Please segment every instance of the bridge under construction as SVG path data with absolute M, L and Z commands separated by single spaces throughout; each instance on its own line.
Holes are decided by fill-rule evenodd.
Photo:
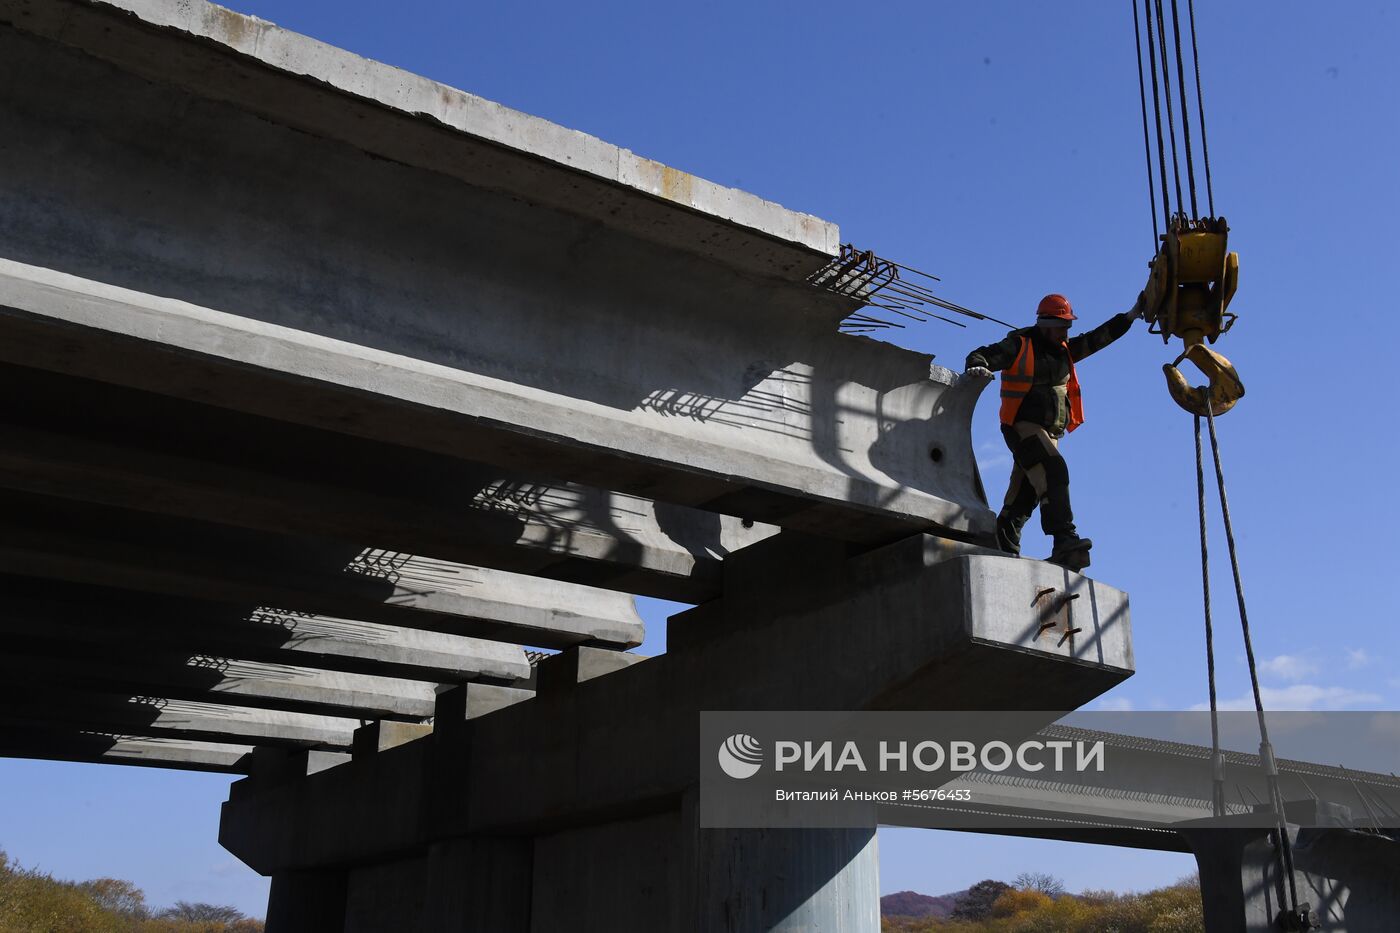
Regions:
M 0 353 L 7 420 L 0 449 L 0 590 L 5 596 L 0 754 L 235 773 L 219 841 L 272 883 L 268 931 L 871 931 L 879 929 L 875 828 L 705 828 L 697 815 L 701 710 L 1078 710 L 1134 673 L 1127 594 L 1085 575 L 1001 553 L 972 449 L 970 419 L 982 389 L 917 353 L 869 337 L 875 274 L 899 275 L 843 244 L 835 225 L 665 166 L 588 136 L 200 0 L 0 0 Z M 1332 806 L 1293 870 L 1329 930 L 1391 929 L 1400 908 L 1395 831 L 1359 818 L 1366 801 L 1400 799 L 1391 775 L 1312 776 Z M 1065 827 L 1046 836 L 1197 853 L 1211 931 L 1271 929 L 1275 904 L 1263 829 L 1171 829 L 1190 808 L 1125 815 L 1082 787 L 1063 792 L 1117 829 Z M 669 620 L 667 653 L 646 659 L 634 594 L 694 604 Z M 1179 763 L 1181 750 L 1142 747 L 1140 776 Z M 1036 808 L 1025 788 L 999 790 L 1001 807 Z M 901 301 L 934 299 L 912 284 Z

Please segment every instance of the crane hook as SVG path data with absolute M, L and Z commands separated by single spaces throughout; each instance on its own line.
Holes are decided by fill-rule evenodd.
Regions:
M 1172 399 L 1182 408 L 1199 416 L 1219 415 L 1229 411 L 1246 393 L 1234 367 L 1226 357 L 1199 343 L 1189 346 L 1173 363 L 1162 365 Z M 1210 378 L 1207 386 L 1190 387 L 1186 378 L 1177 367 L 1184 360 L 1189 360 Z

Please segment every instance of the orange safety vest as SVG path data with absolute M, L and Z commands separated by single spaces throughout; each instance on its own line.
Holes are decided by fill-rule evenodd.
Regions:
M 1031 340 L 1023 334 L 1019 351 L 1011 365 L 1002 372 L 1000 422 L 1008 426 L 1014 423 L 1022 402 L 1032 387 L 1034 372 L 1034 354 Z M 1084 422 L 1081 391 L 1073 359 L 1069 354 L 1067 342 L 1061 341 L 1070 363 L 1070 371 L 1067 383 L 1067 398 L 1069 407 L 1067 432 L 1072 432 Z

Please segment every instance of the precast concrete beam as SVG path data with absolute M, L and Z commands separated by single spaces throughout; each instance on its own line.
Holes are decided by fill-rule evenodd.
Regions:
M 1133 673 L 1127 599 L 1120 591 L 1060 568 L 922 535 L 851 558 L 837 545 L 783 534 L 730 557 L 725 598 L 672 618 L 668 653 L 473 719 L 455 742 L 413 743 L 376 757 L 372 780 L 333 772 L 227 804 L 221 838 L 226 846 L 263 873 L 374 857 L 434 839 L 478 833 L 527 832 L 664 807 L 697 781 L 698 711 L 707 709 L 920 710 L 1076 709 Z M 1042 637 L 1034 596 L 1046 589 L 1074 596 L 1076 634 L 1063 640 Z M 335 814 L 361 809 L 391 785 L 403 806 L 353 836 L 327 830 Z M 433 814 L 417 831 L 400 823 L 406 813 Z
M 66 44 L 152 81 L 172 86 L 383 158 L 579 215 L 595 223 L 770 276 L 799 279 L 811 271 L 812 261 L 836 254 L 840 239 L 836 225 L 663 165 L 582 133 L 289 31 L 270 22 L 200 0 L 41 0 L 2 0 L 0 20 Z
M 95 426 L 76 423 L 68 433 L 15 423 L 6 427 L 7 442 L 0 452 L 0 487 L 272 533 L 314 536 L 454 562 L 696 603 L 718 594 L 721 555 L 775 533 L 771 525 L 745 526 L 739 519 L 575 485 L 529 481 L 468 464 L 412 456 L 410 451 L 365 443 L 328 443 L 339 436 L 306 429 L 276 431 L 277 421 L 248 425 L 248 419 L 218 418 L 221 410 L 202 406 L 178 414 L 228 425 L 219 445 L 197 457 L 76 434 Z M 248 462 L 268 448 L 316 448 L 316 476 L 283 452 L 254 465 Z M 68 393 L 70 418 L 92 411 L 89 391 Z M 121 401 L 141 413 L 148 393 L 133 393 Z M 144 417 L 164 421 L 172 414 L 168 407 L 151 405 Z M 33 377 L 4 379 L 22 389 L 45 386 Z M 95 427 L 105 432 L 127 427 L 131 416 L 113 424 L 106 418 Z M 174 423 L 167 438 L 186 444 L 186 435 Z M 296 467 L 298 476 L 277 472 Z M 48 408 L 37 416 L 50 421 Z
M 13 361 L 481 462 L 515 473 L 547 467 L 573 482 L 870 544 L 922 530 L 990 540 L 993 520 L 977 484 L 969 420 L 980 387 L 960 386 L 928 356 L 835 331 L 854 304 L 804 283 L 835 251 L 809 251 L 802 267 L 771 277 L 724 258 L 658 244 L 626 224 L 610 226 L 503 192 L 483 179 L 464 179 L 374 155 L 331 134 L 292 130 L 210 96 L 207 84 L 153 81 L 103 60 L 102 53 L 130 55 L 110 29 L 79 29 L 93 5 L 65 0 L 68 48 L 33 3 L 5 0 L 16 28 L 0 32 L 0 77 L 25 90 L 6 114 L 8 146 L 0 158 L 1 225 L 0 352 Z M 168 61 L 208 55 L 211 46 L 170 30 Z M 658 201 L 682 224 L 688 209 Z M 201 221 L 216 202 L 220 223 Z
M 67 586 L 56 594 L 42 581 L 0 577 L 0 595 L 8 609 L 0 621 L 0 633 L 22 638 L 39 632 L 48 638 L 68 639 L 89 646 L 163 648 L 328 669 L 389 676 L 440 683 L 457 683 L 478 678 L 513 680 L 530 677 L 531 667 L 523 650 L 517 645 L 422 630 L 268 608 L 248 609 L 236 606 L 169 599 L 113 589 Z
M 27 758 L 141 766 L 240 774 L 245 773 L 252 746 L 226 743 L 200 742 L 175 738 L 134 738 L 122 735 L 81 731 L 59 732 L 0 726 L 0 757 Z
M 0 691 L 3 722 L 39 729 L 117 732 L 130 737 L 167 737 L 219 743 L 249 743 L 259 745 L 312 746 L 323 749 L 348 751 L 359 719 L 124 693 L 89 692 L 65 686 L 30 685 L 20 690 L 11 685 Z
M 753 361 L 757 346 L 726 363 L 708 327 L 683 354 L 706 373 L 729 372 L 733 384 L 693 389 L 668 360 L 665 372 L 638 373 L 644 384 L 609 404 L 584 401 L 599 390 L 581 385 L 546 391 L 438 363 L 0 259 L 0 359 L 179 397 L 471 460 L 518 472 L 549 464 L 550 473 L 580 483 L 858 542 L 878 542 L 925 529 L 989 540 L 992 522 L 971 450 L 971 415 L 982 386 L 959 384 L 951 371 L 930 366 L 930 357 L 840 333 L 810 333 L 779 362 Z M 631 373 L 665 357 L 647 348 L 623 361 L 591 364 L 579 378 L 591 382 L 599 371 Z M 615 329 L 604 330 L 590 353 L 571 348 L 574 357 L 600 360 L 618 352 Z M 550 353 L 535 345 L 528 351 L 534 368 Z
M 645 629 L 629 597 L 595 588 L 349 546 L 339 542 L 263 534 L 45 498 L 0 496 L 5 508 L 0 511 L 0 552 L 8 574 L 236 605 L 271 608 L 546 647 L 584 643 L 629 647 L 641 643 Z
M 367 758 L 410 742 L 430 737 L 434 731 L 433 723 L 408 723 L 377 720 L 364 724 L 356 729 L 352 741 L 352 750 L 353 760 L 362 762 Z
M 12 645 L 0 659 L 0 674 L 9 684 L 48 684 L 60 681 L 82 690 L 141 693 L 181 699 L 336 715 L 361 719 L 384 718 L 414 720 L 430 718 L 434 712 L 435 685 L 423 682 L 187 653 L 138 649 L 119 652 L 109 648 L 98 653 L 80 653 L 69 643 L 32 640 Z

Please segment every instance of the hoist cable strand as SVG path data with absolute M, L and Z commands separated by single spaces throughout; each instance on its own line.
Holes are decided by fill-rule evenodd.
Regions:
M 1162 208 L 1164 212 L 1165 226 L 1170 229 L 1170 206 L 1166 173 L 1166 162 L 1162 126 L 1156 52 L 1152 14 L 1152 0 L 1144 0 L 1144 11 L 1148 41 L 1148 55 L 1153 93 L 1154 114 L 1158 154 L 1158 163 L 1162 196 Z
M 1178 86 L 1180 93 L 1180 109 L 1182 118 L 1184 147 L 1192 218 L 1199 219 L 1194 169 L 1194 157 L 1191 139 L 1190 126 L 1191 122 L 1187 100 L 1187 88 L 1184 75 L 1184 60 L 1179 23 L 1179 9 L 1178 0 L 1171 0 L 1171 4 Z
M 1198 104 L 1198 112 L 1201 134 L 1201 144 L 1206 182 L 1209 212 L 1211 217 L 1215 217 L 1212 183 L 1207 141 L 1202 90 L 1200 76 L 1200 69 L 1196 35 L 1194 11 L 1194 0 L 1188 0 L 1189 20 Z
M 1242 583 L 1218 442 L 1212 404 L 1207 400 L 1207 417 L 1219 497 L 1239 610 L 1246 656 L 1254 699 L 1261 741 L 1261 758 L 1266 770 L 1266 781 L 1278 826 L 1279 847 L 1289 891 L 1290 903 L 1296 913 L 1298 905 L 1291 844 L 1288 836 L 1283 801 L 1278 785 L 1275 762 L 1268 734 Z
M 1157 221 L 1150 139 L 1147 119 L 1145 85 L 1142 61 L 1142 49 L 1141 32 L 1138 20 L 1138 1 L 1133 0 L 1133 15 L 1136 49 L 1136 60 L 1140 93 L 1140 102 L 1146 163 L 1147 183 L 1149 194 L 1151 219 L 1153 232 L 1152 252 L 1156 253 L 1159 243 L 1159 230 Z
M 1158 42 L 1161 59 L 1163 93 L 1165 97 L 1168 131 L 1170 142 L 1176 198 L 1176 215 L 1182 214 L 1182 191 L 1174 122 L 1174 115 L 1167 52 L 1162 0 L 1154 0 L 1156 8 Z
M 1269 741 L 1251 636 L 1237 555 L 1236 543 L 1233 534 L 1231 516 L 1228 503 L 1213 414 L 1213 406 L 1207 404 L 1207 418 L 1217 479 L 1217 485 L 1240 614 L 1247 662 L 1249 670 L 1261 738 L 1265 743 Z
M 1219 736 L 1218 712 L 1215 663 L 1213 644 L 1212 602 L 1210 591 L 1209 562 L 1207 540 L 1206 504 L 1201 427 L 1201 419 L 1199 415 L 1194 418 L 1195 434 L 1196 474 L 1197 482 L 1205 629 L 1211 731 L 1212 735 L 1212 796 L 1213 814 L 1218 817 L 1225 815 L 1224 798 L 1224 784 Z

